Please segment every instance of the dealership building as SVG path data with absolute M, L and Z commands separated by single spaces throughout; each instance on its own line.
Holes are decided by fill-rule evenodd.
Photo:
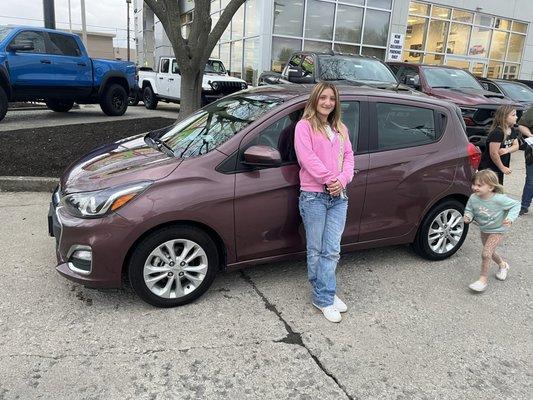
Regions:
M 232 74 L 255 84 L 260 73 L 269 70 L 281 71 L 291 53 L 296 50 L 332 51 L 373 56 L 383 60 L 395 60 L 438 65 L 450 65 L 466 69 L 479 76 L 497 78 L 533 80 L 533 33 L 530 25 L 533 18 L 532 0 L 444 0 L 436 2 L 396 0 L 247 0 L 235 15 L 211 55 L 221 59 Z M 160 22 L 142 0 L 135 0 L 135 25 L 139 65 L 154 67 L 160 56 L 172 55 L 172 49 Z M 183 12 L 181 18 L 183 35 L 187 35 L 194 13 L 193 0 L 180 0 Z M 213 27 L 229 0 L 215 0 L 210 3 Z

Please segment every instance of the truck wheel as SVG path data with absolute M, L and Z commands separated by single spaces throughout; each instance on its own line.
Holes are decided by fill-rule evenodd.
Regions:
M 143 100 L 144 104 L 147 109 L 156 109 L 158 103 L 158 99 L 156 98 L 155 94 L 152 89 L 151 86 L 146 86 L 143 91 Z
M 67 112 L 71 109 L 72 109 L 74 103 L 75 102 L 66 100 L 50 99 L 46 99 L 45 101 L 47 108 L 55 112 Z
M 102 110 L 106 115 L 111 116 L 119 116 L 124 114 L 128 106 L 128 95 L 125 89 L 121 85 L 117 84 L 112 84 L 105 88 L 100 101 L 100 105 Z
M 8 104 L 8 99 L 4 89 L 1 86 L 0 88 L 0 122 L 4 118 L 7 112 Z
M 137 106 L 139 102 L 139 99 L 137 95 L 133 95 L 135 96 L 130 96 L 128 99 L 128 106 Z

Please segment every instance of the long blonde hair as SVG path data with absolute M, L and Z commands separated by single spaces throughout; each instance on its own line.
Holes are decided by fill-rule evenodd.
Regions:
M 504 194 L 503 186 L 499 183 L 498 178 L 495 172 L 489 169 L 483 169 L 485 170 L 478 171 L 473 175 L 472 180 L 473 184 L 477 181 L 483 184 L 486 184 L 491 187 L 494 193 Z
M 496 110 L 492 124 L 489 130 L 490 132 L 499 127 L 504 133 L 507 137 L 506 131 L 508 127 L 506 120 L 509 114 L 511 114 L 515 109 L 515 107 L 511 105 L 502 105 Z
M 319 98 L 323 91 L 330 88 L 333 92 L 335 97 L 335 106 L 332 112 L 328 116 L 327 120 L 332 129 L 340 133 L 342 139 L 346 139 L 346 129 L 344 125 L 341 121 L 341 110 L 339 93 L 335 85 L 324 81 L 322 81 L 315 85 L 307 102 L 302 118 L 309 121 L 314 132 L 319 132 L 326 135 L 325 126 L 323 122 L 319 118 L 317 114 L 317 109 Z

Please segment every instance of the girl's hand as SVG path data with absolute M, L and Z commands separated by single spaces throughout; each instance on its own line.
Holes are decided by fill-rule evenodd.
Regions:
M 328 187 L 329 194 L 335 197 L 340 195 L 343 189 L 342 184 L 337 180 L 336 180 L 327 184 L 327 189 Z
M 504 219 L 502 224 L 504 225 L 502 226 L 509 227 L 512 225 L 512 221 L 510 219 L 506 218 L 507 219 Z
M 467 224 L 468 224 L 472 221 L 470 217 L 466 216 L 463 217 L 463 222 Z
M 500 156 L 502 155 L 509 154 L 509 152 L 508 148 L 500 148 L 498 151 L 498 152 Z
M 506 175 L 507 175 L 511 174 L 512 170 L 509 168 L 504 166 L 502 170 L 501 168 L 502 173 Z

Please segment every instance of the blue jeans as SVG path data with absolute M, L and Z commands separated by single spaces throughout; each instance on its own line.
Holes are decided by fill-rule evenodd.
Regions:
M 533 197 L 533 164 L 527 165 L 526 163 L 526 177 L 521 202 L 521 208 L 527 210 L 531 204 Z
M 306 233 L 308 278 L 312 288 L 313 298 L 313 303 L 320 307 L 332 306 L 336 290 L 336 282 L 335 271 L 340 255 L 340 243 L 346 220 L 348 202 L 346 198 L 334 197 L 324 193 L 302 191 L 299 200 L 299 207 Z

